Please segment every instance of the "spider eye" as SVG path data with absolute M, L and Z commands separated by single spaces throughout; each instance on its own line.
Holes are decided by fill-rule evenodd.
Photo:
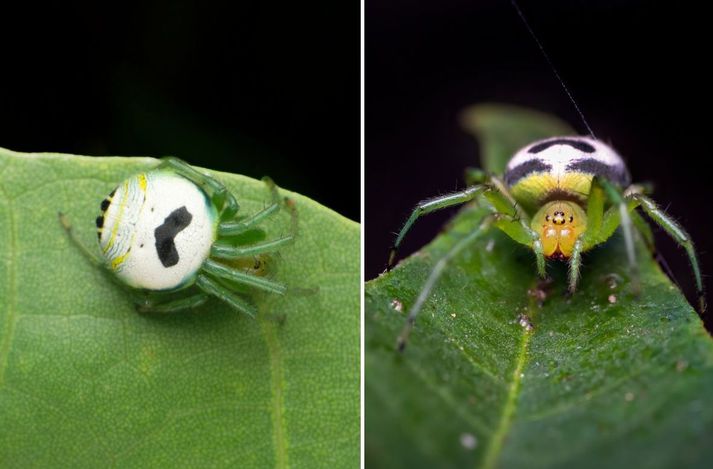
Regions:
M 574 216 L 570 215 L 569 220 L 570 223 L 574 222 L 573 221 L 573 217 Z
M 546 215 L 546 221 L 550 221 L 551 219 L 550 215 Z

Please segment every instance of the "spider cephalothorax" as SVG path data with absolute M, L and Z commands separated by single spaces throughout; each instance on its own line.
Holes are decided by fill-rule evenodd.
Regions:
M 685 249 L 691 263 L 699 295 L 699 310 L 705 311 L 702 281 L 694 246 L 687 232 L 655 204 L 645 193 L 643 186 L 633 185 L 624 161 L 613 148 L 591 137 L 572 136 L 549 138 L 535 142 L 519 150 L 509 161 L 502 178 L 475 170 L 474 185 L 462 191 L 423 201 L 418 204 L 401 230 L 390 253 L 388 269 L 393 265 L 397 248 L 412 225 L 421 215 L 480 198 L 491 208 L 491 213 L 461 242 L 457 243 L 445 257 L 436 264 L 408 316 L 407 324 L 399 338 L 398 347 L 403 347 L 416 317 L 448 261 L 467 245 L 494 225 L 514 240 L 532 249 L 537 261 L 538 274 L 544 278 L 546 274 L 546 258 L 566 261 L 569 265 L 569 290 L 572 294 L 577 288 L 582 254 L 609 239 L 619 226 L 623 231 L 631 274 L 632 289 L 638 292 L 639 282 L 633 237 L 635 231 L 640 232 L 652 251 L 653 247 L 651 230 L 636 209 L 640 209 Z
M 293 204 L 282 201 L 272 180 L 265 179 L 273 202 L 258 213 L 245 217 L 238 217 L 239 203 L 222 183 L 175 158 L 167 158 L 155 169 L 140 173 L 125 180 L 102 201 L 96 222 L 100 256 L 77 241 L 67 220 L 61 215 L 62 224 L 73 239 L 94 263 L 108 270 L 119 283 L 126 287 L 140 310 L 166 312 L 198 306 L 214 295 L 235 309 L 254 317 L 256 308 L 243 296 L 250 288 L 280 294 L 286 293 L 286 286 L 267 278 L 266 261 L 271 253 L 293 241 L 296 231 L 296 214 Z M 260 223 L 284 207 L 292 214 L 291 234 L 276 239 L 260 242 L 247 235 L 259 231 Z
M 577 239 L 586 229 L 587 223 L 585 211 L 577 203 L 568 201 L 553 201 L 545 204 L 533 217 L 531 227 L 540 237 L 543 247 L 544 255 L 549 258 L 566 259 L 570 257 Z

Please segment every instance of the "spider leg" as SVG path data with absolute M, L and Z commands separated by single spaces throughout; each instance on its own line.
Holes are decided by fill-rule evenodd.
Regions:
M 282 247 L 291 243 L 294 241 L 294 236 L 287 236 L 247 246 L 235 246 L 231 244 L 218 241 L 213 244 L 211 248 L 210 255 L 215 258 L 222 259 L 233 259 L 254 256 L 260 254 L 273 252 L 278 250 Z
M 397 339 L 397 348 L 400 352 L 404 350 L 409 336 L 414 325 L 415 320 L 429 296 L 433 288 L 449 263 L 466 247 L 478 238 L 489 229 L 494 219 L 494 215 L 489 215 L 482 220 L 477 228 L 469 233 L 455 244 L 435 265 L 431 271 L 419 294 L 410 310 L 403 328 Z
M 277 186 L 271 178 L 267 176 L 263 176 L 262 180 L 267 186 L 271 194 L 272 199 L 273 203 L 279 204 L 281 202 Z
M 531 219 L 515 200 L 508 190 L 506 185 L 498 178 L 492 176 L 490 188 L 483 195 L 494 207 L 498 215 L 495 221 L 495 225 L 514 240 L 532 249 L 536 257 L 538 275 L 542 278 L 546 278 L 546 264 L 542 242 L 539 234 L 531 228 Z
M 607 197 L 618 211 L 619 223 L 622 227 L 631 278 L 631 285 L 632 291 L 637 295 L 641 289 L 639 271 L 636 256 L 633 231 L 634 227 L 630 214 L 630 203 L 626 200 L 622 194 L 621 189 L 616 186 L 607 180 L 596 177 L 593 180 L 593 184 L 597 183 L 601 185 Z M 605 230 L 605 222 L 609 220 L 603 220 L 603 225 L 600 231 L 600 239 Z M 610 215 L 610 220 L 614 220 Z
M 97 268 L 111 280 L 114 284 L 118 286 L 130 296 L 136 302 L 140 302 L 141 298 L 136 295 L 135 291 L 119 280 L 111 269 L 107 267 L 106 263 L 91 249 L 82 242 L 73 230 L 73 228 L 67 217 L 64 213 L 59 212 L 58 215 L 61 226 L 65 231 L 69 239 L 80 251 L 88 262 Z
M 279 204 L 273 203 L 260 211 L 249 217 L 241 220 L 230 220 L 221 222 L 218 227 L 218 236 L 234 236 L 240 234 L 253 228 L 270 216 L 278 212 L 280 208 Z
M 222 221 L 218 227 L 218 237 L 234 236 L 240 234 L 253 228 L 272 215 L 278 212 L 281 207 L 286 207 L 290 213 L 292 220 L 290 230 L 293 237 L 296 235 L 298 226 L 297 219 L 297 212 L 291 199 L 280 200 L 279 193 L 275 184 L 269 177 L 262 177 L 271 194 L 272 203 L 260 211 L 242 220 L 230 220 Z
M 702 278 L 695 248 L 690 236 L 680 225 L 663 211 L 658 206 L 653 200 L 641 194 L 633 194 L 632 197 L 641 204 L 640 206 L 647 216 L 671 236 L 680 246 L 684 248 L 688 256 L 695 279 L 700 311 L 702 314 L 706 309 L 706 305 Z
M 233 194 L 220 182 L 216 179 L 208 175 L 198 171 L 184 161 L 174 157 L 163 158 L 159 168 L 169 168 L 204 188 L 208 189 L 211 198 L 213 202 L 219 210 L 221 220 L 231 219 L 238 211 L 239 206 Z
M 585 230 L 575 241 L 569 263 L 568 278 L 568 290 L 571 295 L 575 292 L 580 277 L 581 259 L 582 252 L 594 246 L 600 240 L 605 217 L 604 208 L 605 195 L 602 187 L 597 178 L 593 178 L 587 204 L 587 225 Z
M 296 206 L 294 200 L 288 197 L 280 198 L 277 186 L 271 178 L 264 176 L 262 179 L 268 187 L 271 193 L 273 202 L 274 204 L 278 204 L 287 209 L 291 217 L 291 235 L 296 238 L 298 231 L 298 220 Z
M 467 188 L 461 191 L 425 200 L 418 203 L 401 229 L 391 249 L 390 247 L 387 264 L 387 270 L 391 270 L 394 264 L 399 246 L 405 236 L 417 219 L 423 215 L 453 206 L 462 204 L 473 200 L 488 187 L 484 185 L 475 185 Z
M 208 293 L 200 292 L 190 296 L 178 299 L 161 302 L 156 300 L 150 296 L 143 298 L 143 300 L 136 302 L 136 308 L 139 313 L 170 313 L 176 311 L 188 309 L 197 307 L 205 303 L 209 298 Z
M 256 308 L 252 305 L 228 289 L 206 275 L 204 274 L 199 274 L 196 281 L 196 284 L 200 289 L 208 294 L 216 297 L 230 306 L 235 310 L 243 313 L 253 318 L 256 316 L 257 312 Z
M 654 257 L 658 257 L 658 253 L 655 246 L 654 236 L 650 226 L 639 213 L 634 209 L 637 207 L 630 204 L 630 215 L 633 223 L 637 231 L 640 233 L 647 248 Z
M 286 199 L 285 205 L 290 212 L 291 218 L 290 233 L 279 238 L 251 245 L 243 246 L 236 246 L 228 242 L 216 241 L 211 248 L 211 256 L 222 259 L 233 259 L 252 256 L 276 251 L 282 247 L 293 242 L 296 237 L 298 228 L 297 210 L 290 199 Z M 236 235 L 256 226 L 260 222 L 280 209 L 280 202 L 276 202 L 249 218 L 241 221 L 233 222 L 224 222 L 219 225 L 219 233 L 218 240 L 222 237 Z
M 101 258 L 81 241 L 74 232 L 71 224 L 67 216 L 63 212 L 58 212 L 59 222 L 70 240 L 80 251 L 89 262 L 95 266 L 107 270 L 104 263 Z
M 203 263 L 202 270 L 211 276 L 254 287 L 261 290 L 273 293 L 282 294 L 286 293 L 287 287 L 280 283 L 255 275 L 243 272 L 216 262 L 209 258 Z

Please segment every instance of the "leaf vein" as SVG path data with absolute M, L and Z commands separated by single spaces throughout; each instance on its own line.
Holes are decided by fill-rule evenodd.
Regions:
M 275 445 L 275 468 L 284 469 L 288 467 L 287 440 L 287 433 L 286 424 L 284 416 L 284 382 L 283 360 L 281 346 L 275 330 L 275 325 L 271 319 L 263 319 L 261 326 L 264 339 L 267 346 L 269 357 L 271 376 L 271 384 L 272 396 L 271 409 L 273 425 L 273 437 Z
M 530 331 L 523 329 L 522 336 L 512 376 L 513 379 L 507 394 L 499 423 L 486 451 L 484 459 L 483 467 L 487 469 L 491 469 L 495 467 L 502 450 L 505 439 L 511 427 L 514 414 L 516 409 L 522 383 L 522 376 L 527 358 L 530 339 L 532 334 Z M 532 310 L 532 305 L 530 305 L 530 310 Z

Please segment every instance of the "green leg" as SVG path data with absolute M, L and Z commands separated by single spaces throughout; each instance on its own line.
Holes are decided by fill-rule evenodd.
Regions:
M 407 233 L 416 220 L 423 215 L 453 206 L 465 203 L 474 199 L 487 188 L 483 185 L 477 185 L 465 189 L 465 190 L 426 200 L 421 202 L 413 209 L 412 213 L 400 231 L 394 243 L 389 252 L 387 270 L 390 270 L 393 266 L 399 246 Z
M 515 241 L 532 249 L 535 255 L 538 275 L 542 278 L 546 278 L 546 263 L 542 243 L 538 234 L 522 219 L 509 215 L 498 213 L 494 213 L 495 218 L 494 225 Z
M 620 189 L 607 180 L 595 178 L 604 190 L 606 195 L 618 210 L 620 223 L 624 237 L 631 278 L 631 289 L 636 295 L 641 291 L 640 279 L 635 249 L 633 231 L 633 224 L 629 212 L 629 203 L 622 195 Z
M 397 339 L 397 348 L 400 352 L 404 350 L 409 336 L 414 325 L 416 318 L 435 285 L 449 263 L 466 247 L 488 230 L 494 220 L 494 216 L 490 215 L 483 219 L 478 227 L 456 243 L 435 265 L 431 271 L 415 302 L 411 308 L 407 317 L 406 322 L 402 331 Z
M 657 251 L 655 245 L 654 236 L 651 228 L 641 215 L 633 208 L 629 213 L 635 228 L 641 235 L 644 242 L 652 255 L 657 256 Z
M 546 278 L 546 263 L 541 239 L 539 234 L 531 228 L 531 222 L 530 218 L 521 208 L 516 202 L 505 185 L 500 179 L 493 177 L 491 180 L 491 186 L 483 195 L 494 207 L 498 215 L 494 224 L 514 240 L 532 249 L 536 257 L 538 275 L 542 278 Z
M 587 207 L 587 226 L 586 230 L 575 243 L 569 263 L 568 288 L 570 293 L 574 293 L 578 283 L 580 273 L 582 253 L 609 239 L 615 230 L 621 223 L 621 205 L 617 203 L 605 212 L 604 207 L 605 197 L 612 191 L 617 193 L 618 189 L 611 186 L 605 194 L 604 184 L 600 179 L 595 177 L 592 181 Z M 638 225 L 643 221 L 637 213 L 633 211 L 635 207 L 630 200 L 626 201 L 622 198 L 626 204 L 627 214 L 631 219 L 633 224 L 642 234 L 646 239 L 647 233 L 647 227 Z
M 280 294 L 284 294 L 287 290 L 286 286 L 259 276 L 243 272 L 216 262 L 209 258 L 203 263 L 202 270 L 211 276 L 220 278 L 245 285 L 251 286 L 264 291 Z
M 263 253 L 273 252 L 282 247 L 293 242 L 297 235 L 298 225 L 297 210 L 291 199 L 285 198 L 284 205 L 290 213 L 291 218 L 290 229 L 290 234 L 277 239 L 250 246 L 239 247 L 223 242 L 218 241 L 212 246 L 211 255 L 217 258 L 233 259 Z M 283 204 L 279 197 L 276 186 L 268 177 L 263 178 L 269 188 L 273 199 L 273 203 L 259 212 L 243 220 L 237 221 L 225 221 L 219 224 L 218 233 L 218 239 L 237 235 L 255 227 L 264 220 L 278 211 Z
M 262 177 L 262 179 L 268 187 L 272 195 L 273 203 L 280 204 L 289 211 L 291 218 L 291 236 L 296 237 L 298 233 L 298 221 L 295 201 L 285 196 L 281 201 L 277 187 L 270 177 Z
M 210 255 L 215 258 L 224 259 L 234 259 L 253 256 L 260 254 L 274 252 L 282 247 L 291 243 L 295 240 L 291 235 L 260 243 L 246 246 L 236 246 L 218 241 L 213 244 L 211 248 Z
M 147 297 L 142 301 L 137 302 L 136 307 L 137 311 L 141 313 L 169 313 L 181 310 L 189 309 L 197 307 L 205 303 L 210 297 L 205 293 L 201 292 L 184 298 L 162 302 L 157 301 L 151 298 L 151 296 Z
M 570 294 L 573 294 L 576 290 L 577 285 L 579 280 L 581 264 L 581 256 L 583 251 L 584 243 L 582 236 L 580 236 L 575 242 L 569 262 L 568 267 L 569 267 L 568 274 L 568 290 Z
M 203 274 L 199 274 L 195 284 L 203 291 L 212 296 L 214 296 L 231 306 L 235 310 L 243 313 L 253 318 L 256 316 L 257 312 L 256 308 L 240 297 L 214 280 Z
M 499 212 L 511 214 L 521 219 L 527 223 L 529 228 L 529 218 L 522 208 L 516 201 L 503 181 L 496 177 L 491 177 L 489 185 L 498 191 L 490 194 L 498 194 L 503 202 L 498 202 L 495 206 L 497 211 Z
M 583 252 L 597 244 L 601 234 L 605 216 L 604 209 L 605 194 L 602 186 L 597 178 L 593 178 L 591 187 L 587 203 L 587 226 L 585 232 L 581 234 L 575 242 L 569 262 L 568 279 L 568 288 L 570 295 L 575 292 L 579 280 L 581 264 L 581 256 Z
M 277 186 L 271 178 L 267 176 L 263 176 L 262 180 L 267 186 L 270 192 L 272 199 L 273 203 L 280 203 L 280 199 L 279 192 Z
M 284 200 L 284 204 L 285 208 L 289 211 L 291 224 L 290 227 L 290 235 L 295 239 L 298 235 L 298 230 L 299 226 L 298 219 L 298 215 L 296 207 L 296 203 L 291 199 L 285 196 Z
M 113 271 L 108 268 L 103 260 L 93 250 L 88 247 L 78 238 L 74 232 L 71 224 L 66 215 L 60 212 L 59 219 L 61 225 L 70 240 L 80 251 L 89 263 L 106 275 L 113 283 L 119 287 L 131 297 L 135 303 L 143 301 L 143 297 L 137 295 L 135 291 L 126 285 L 117 278 Z
M 672 271 L 664 257 L 660 254 L 656 248 L 655 243 L 654 236 L 650 226 L 636 210 L 631 209 L 630 214 L 636 230 L 640 233 L 651 255 L 664 270 L 676 285 L 680 287 Z M 637 200 L 635 208 L 639 206 L 638 201 Z
M 218 231 L 218 236 L 232 236 L 240 234 L 255 227 L 270 216 L 278 212 L 280 208 L 279 204 L 274 203 L 249 217 L 239 221 L 233 220 L 225 221 L 219 224 Z
M 598 233 L 593 231 L 589 233 L 584 246 L 584 252 L 608 240 L 614 233 L 621 223 L 620 209 L 618 205 L 614 205 L 606 210 L 603 215 L 602 220 L 601 227 Z M 635 228 L 638 228 L 637 214 L 633 210 L 638 207 L 639 203 L 629 198 L 627 202 L 628 213 Z M 646 232 L 642 232 L 642 236 L 646 236 Z
M 667 232 L 678 244 L 684 248 L 689 258 L 695 279 L 699 301 L 700 312 L 703 313 L 706 309 L 703 283 L 695 248 L 689 234 L 676 222 L 657 206 L 655 202 L 647 197 L 642 195 L 632 195 L 641 203 L 641 207 L 644 211 L 653 221 Z
M 219 236 L 233 236 L 244 232 L 255 227 L 260 223 L 272 215 L 278 212 L 282 206 L 286 206 L 290 211 L 293 218 L 296 218 L 296 211 L 287 199 L 284 203 L 280 198 L 276 184 L 268 177 L 262 177 L 271 195 L 272 203 L 264 209 L 249 217 L 238 221 L 225 218 L 223 222 L 219 224 Z M 293 225 L 296 225 L 296 220 L 293 220 Z M 293 231 L 297 232 L 294 226 Z
M 603 224 L 605 196 L 604 190 L 598 178 L 593 178 L 591 187 L 587 203 L 587 227 L 585 233 L 583 233 L 585 240 L 590 239 L 595 239 L 597 235 L 601 232 Z
M 169 168 L 197 184 L 208 189 L 213 203 L 219 208 L 221 220 L 226 220 L 232 218 L 238 212 L 239 208 L 237 201 L 230 191 L 220 182 L 209 175 L 201 173 L 185 162 L 175 157 L 165 157 L 158 168 Z
M 107 270 L 104 263 L 100 257 L 83 243 L 76 235 L 73 230 L 72 226 L 67 217 L 64 213 L 58 212 L 59 221 L 71 242 L 76 246 L 89 262 L 95 266 L 104 270 Z

